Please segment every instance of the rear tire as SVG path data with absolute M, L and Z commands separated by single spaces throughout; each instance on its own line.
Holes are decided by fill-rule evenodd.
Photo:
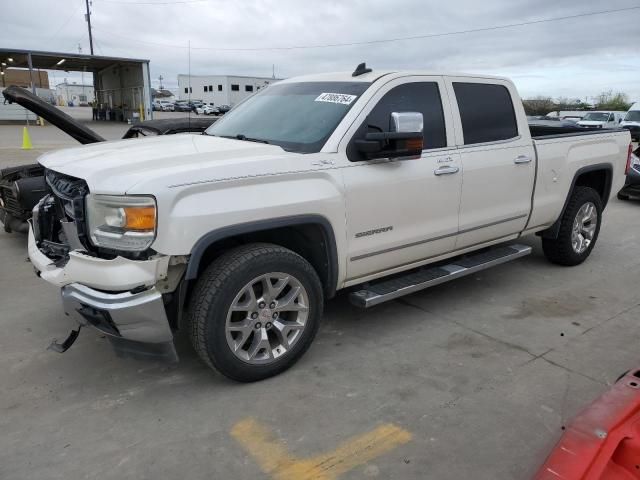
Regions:
M 625 201 L 630 199 L 631 198 L 627 195 L 619 192 L 617 195 L 617 198 L 620 200 L 625 200 Z
M 575 187 L 561 220 L 560 228 L 557 238 L 542 238 L 543 251 L 548 260 L 559 265 L 574 266 L 584 262 L 594 247 L 599 233 L 602 215 L 602 201 L 598 193 L 590 187 Z
M 204 362 L 227 377 L 240 382 L 258 381 L 281 373 L 293 365 L 308 349 L 318 330 L 323 307 L 322 285 L 315 270 L 304 258 L 285 248 L 270 244 L 249 244 L 228 251 L 218 258 L 201 274 L 191 298 L 189 308 L 190 336 L 193 347 Z

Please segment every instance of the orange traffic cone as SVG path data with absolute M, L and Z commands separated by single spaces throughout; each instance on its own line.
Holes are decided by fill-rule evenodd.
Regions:
M 28 150 L 32 149 L 32 144 L 28 131 L 27 126 L 23 127 L 23 136 L 22 149 L 24 150 Z

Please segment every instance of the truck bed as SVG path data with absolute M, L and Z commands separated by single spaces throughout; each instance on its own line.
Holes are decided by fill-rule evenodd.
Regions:
M 569 136 L 590 135 L 626 131 L 622 128 L 610 129 L 593 129 L 577 126 L 555 126 L 545 125 L 529 124 L 529 128 L 532 138 L 537 139 L 542 139 L 564 137 Z
M 559 217 L 567 198 L 567 192 L 571 191 L 572 185 L 578 172 L 585 172 L 596 167 L 610 169 L 609 180 L 601 186 L 602 201 L 605 206 L 611 194 L 616 194 L 623 185 L 625 177 L 624 172 L 626 155 L 630 140 L 628 131 L 621 129 L 581 129 L 544 127 L 540 130 L 534 125 L 530 125 L 537 159 L 537 166 L 530 226 L 548 226 Z

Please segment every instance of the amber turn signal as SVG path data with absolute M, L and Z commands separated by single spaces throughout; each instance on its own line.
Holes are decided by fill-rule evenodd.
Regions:
M 421 138 L 416 138 L 414 139 L 407 139 L 405 145 L 407 150 L 417 150 L 421 151 L 423 148 L 423 139 Z
M 156 225 L 156 211 L 155 207 L 124 207 L 126 221 L 125 228 L 131 230 L 153 230 Z

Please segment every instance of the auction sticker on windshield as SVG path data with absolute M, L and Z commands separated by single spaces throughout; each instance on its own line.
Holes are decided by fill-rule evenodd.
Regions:
M 350 105 L 357 97 L 357 95 L 344 94 L 336 93 L 322 93 L 314 100 L 317 102 L 326 102 L 346 105 Z

